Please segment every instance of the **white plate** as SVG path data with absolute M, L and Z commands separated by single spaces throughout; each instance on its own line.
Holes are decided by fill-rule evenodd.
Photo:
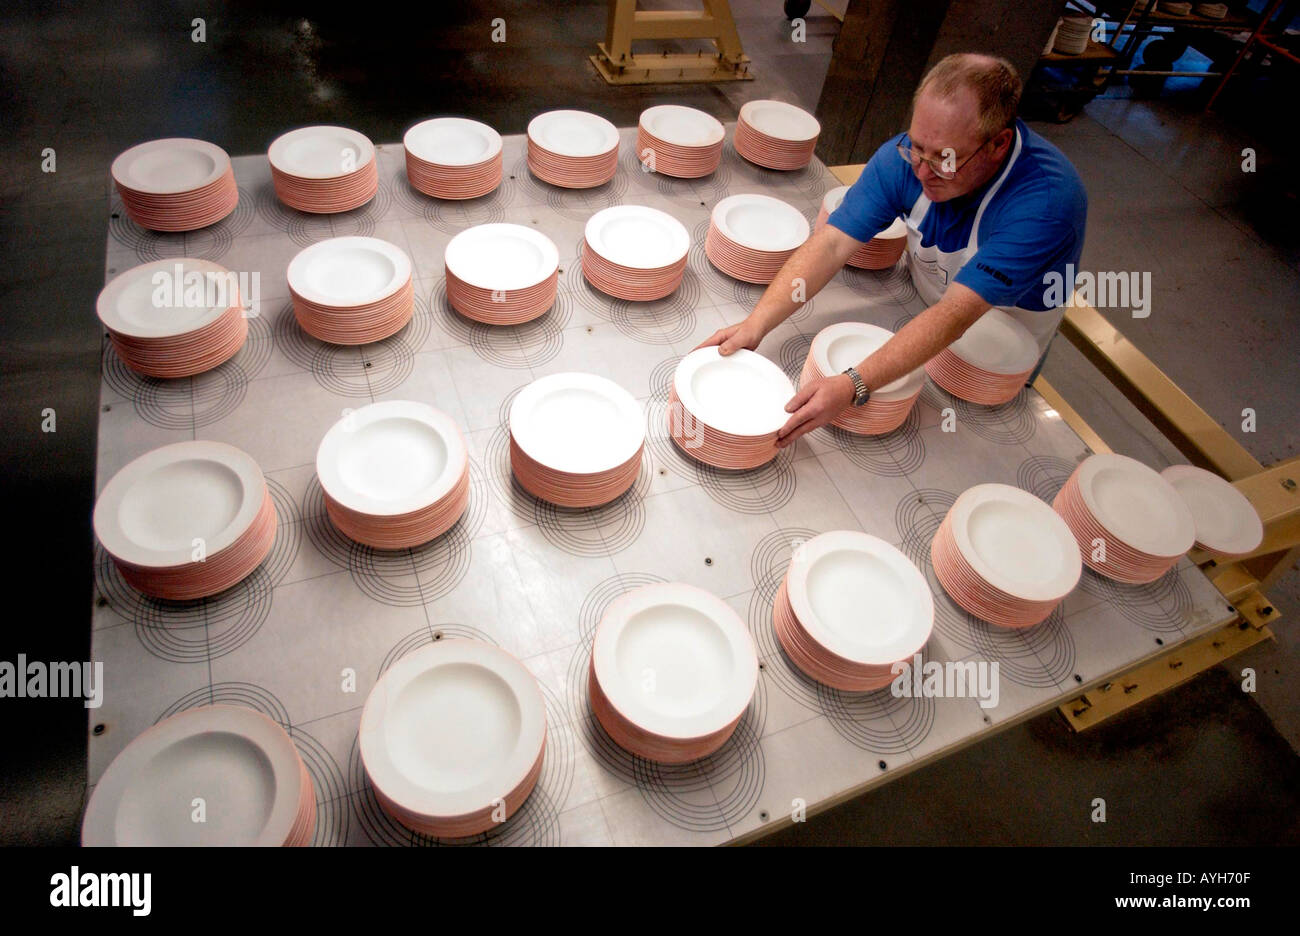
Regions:
M 108 553 L 124 562 L 145 567 L 181 566 L 193 562 L 194 540 L 201 538 L 207 557 L 228 547 L 249 528 L 263 504 L 266 488 L 263 472 L 251 456 L 233 446 L 211 441 L 187 441 L 156 448 L 126 465 L 108 482 L 98 499 L 93 514 L 94 531 Z
M 1008 485 L 989 483 L 970 487 L 959 496 L 950 511 L 954 539 L 962 555 L 980 577 L 999 590 L 1026 601 L 1049 601 L 1063 598 L 1076 586 L 1082 571 L 1082 562 L 1077 542 L 1065 521 L 1046 503 L 1028 492 Z
M 882 347 L 895 333 L 868 323 L 844 322 L 829 326 L 818 333 L 813 339 L 812 350 L 817 365 L 823 374 L 832 375 L 841 374 L 848 367 L 857 367 L 862 361 Z M 919 393 L 925 382 L 925 371 L 923 366 L 898 379 L 871 392 L 871 400 L 889 402 L 909 399 Z
M 618 129 L 607 120 L 592 113 L 574 110 L 555 110 L 538 115 L 529 122 L 526 135 L 544 149 L 559 156 L 576 157 L 593 157 L 608 153 L 619 145 Z
M 121 334 L 141 338 L 173 337 L 197 330 L 217 320 L 232 304 L 242 301 L 238 294 L 238 279 L 234 273 L 210 261 L 190 258 L 155 261 L 137 266 L 120 274 L 108 283 L 97 298 L 96 313 L 106 327 Z
M 364 167 L 375 158 L 374 146 L 366 136 L 354 130 L 335 126 L 310 126 L 288 132 L 274 140 L 268 151 L 268 159 L 273 168 L 292 176 L 309 179 L 334 179 L 350 175 Z
M 326 433 L 318 449 L 316 467 L 323 491 L 348 509 L 373 516 L 395 516 L 427 507 L 449 494 L 466 471 L 468 452 L 459 428 L 449 416 L 427 404 L 408 401 L 386 401 L 365 406 L 345 416 Z
M 1262 521 L 1250 501 L 1234 486 L 1216 474 L 1193 466 L 1180 465 L 1167 468 L 1160 473 L 1174 488 L 1187 505 L 1194 520 L 1196 542 L 1209 549 L 1229 555 L 1250 553 L 1260 546 L 1264 533 Z
M 776 252 L 795 249 L 807 240 L 810 232 L 809 223 L 802 213 L 791 205 L 773 197 L 755 194 L 740 194 L 725 198 L 716 205 L 712 212 L 713 224 L 728 238 L 741 246 L 756 250 Z
M 491 808 L 494 800 L 503 799 L 524 781 L 544 747 L 546 732 L 545 703 L 536 679 L 518 660 L 503 651 L 478 640 L 446 639 L 425 645 L 401 657 L 380 677 L 366 700 L 361 717 L 358 742 L 365 771 L 376 788 L 402 809 L 424 816 L 449 819 Z
M 516 290 L 538 285 L 558 270 L 558 249 L 551 239 L 533 228 L 515 224 L 493 223 L 468 228 L 456 235 L 447 245 L 444 256 L 445 266 L 459 279 L 470 285 L 489 290 Z
M 697 109 L 678 105 L 659 105 L 648 108 L 640 114 L 639 122 L 649 133 L 662 142 L 681 147 L 706 147 L 718 144 L 725 138 L 725 127 L 711 115 Z
M 948 349 L 964 361 L 991 373 L 1008 375 L 1031 372 L 1042 354 L 1036 340 L 1026 327 L 1001 309 L 991 308 L 972 324 L 962 336 L 951 344 Z
M 325 306 L 346 307 L 371 304 L 396 293 L 410 280 L 412 268 L 410 259 L 402 249 L 386 241 L 374 237 L 350 236 L 319 241 L 301 251 L 290 261 L 287 274 L 289 286 L 299 295 L 310 302 Z
M 296 821 L 302 793 L 300 759 L 294 744 L 282 727 L 253 709 L 221 705 L 186 710 L 157 723 L 132 741 L 111 763 L 93 790 L 82 824 L 82 844 L 86 846 L 283 846 Z M 204 801 L 205 822 L 193 822 L 196 796 Z
M 418 159 L 444 166 L 472 166 L 491 159 L 502 152 L 502 138 L 492 127 L 477 121 L 452 116 L 426 120 L 411 127 L 403 137 L 404 148 Z
M 685 259 L 690 247 L 690 237 L 684 225 L 666 213 L 655 209 L 633 205 L 619 205 L 602 210 L 590 217 L 585 229 L 585 239 L 598 254 L 613 263 L 626 267 L 641 269 L 652 269 L 671 265 Z
M 695 350 L 684 357 L 675 371 L 674 388 L 684 408 L 704 425 L 736 436 L 762 436 L 777 432 L 791 417 L 783 408 L 796 393 L 788 376 L 775 364 L 758 353 L 741 349 L 724 358 L 715 346 Z
M 758 100 L 746 103 L 740 110 L 739 119 L 768 136 L 790 142 L 809 142 L 819 135 L 821 127 L 815 116 L 800 108 L 777 100 Z
M 631 460 L 643 446 L 645 434 L 645 417 L 641 406 L 633 396 L 613 381 L 592 374 L 568 372 L 543 377 L 526 386 L 516 397 L 511 406 L 509 417 L 510 434 L 519 446 L 531 459 L 554 470 L 577 474 L 589 474 L 612 470 Z
M 788 597 L 801 626 L 817 643 L 839 657 L 863 665 L 883 666 L 909 659 L 927 643 L 933 627 L 933 599 L 926 577 L 901 551 L 875 536 L 855 531 L 831 531 L 812 538 L 796 549 L 787 580 Z
M 199 189 L 216 181 L 231 167 L 230 158 L 222 148 L 202 140 L 182 138 L 167 138 L 139 144 L 121 153 L 112 163 L 111 174 L 120 185 L 137 192 L 151 194 L 179 194 Z
M 745 713 L 755 690 L 758 676 L 758 660 L 754 643 L 743 621 L 729 605 L 712 594 L 687 584 L 648 584 L 622 596 L 610 605 L 596 632 L 591 653 L 599 686 L 617 712 L 638 726 L 659 736 L 680 740 L 699 738 L 721 731 Z
M 1195 541 L 1195 524 L 1189 508 L 1170 483 L 1146 465 L 1126 456 L 1110 453 L 1090 455 L 1079 467 L 1078 482 L 1082 498 L 1088 510 L 1106 530 L 1128 545 L 1152 556 L 1166 558 L 1180 556 L 1192 548 Z

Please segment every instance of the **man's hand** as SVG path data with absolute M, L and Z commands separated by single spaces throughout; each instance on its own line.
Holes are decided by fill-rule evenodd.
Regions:
M 855 387 L 850 377 L 841 374 L 807 382 L 786 405 L 785 410 L 793 414 L 778 433 L 777 448 L 788 447 L 804 434 L 827 424 L 852 403 L 855 396 Z
M 694 350 L 718 345 L 721 356 L 727 356 L 740 349 L 755 351 L 762 340 L 765 333 L 748 318 L 741 323 L 720 329 L 699 345 Z

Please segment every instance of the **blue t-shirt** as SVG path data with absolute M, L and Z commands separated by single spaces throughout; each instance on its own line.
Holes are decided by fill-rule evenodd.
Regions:
M 1023 147 L 1013 167 L 981 218 L 977 252 L 955 277 L 992 306 L 1016 306 L 1033 311 L 1047 310 L 1045 276 L 1054 270 L 1070 288 L 1074 282 L 1066 277 L 1068 263 L 1077 270 L 1084 242 L 1087 195 L 1078 173 L 1060 150 L 1016 120 Z M 911 145 L 906 132 L 885 142 L 877 151 L 828 222 L 857 240 L 866 242 L 900 218 L 908 217 L 923 188 L 909 164 L 898 155 L 896 144 Z M 969 244 L 971 229 L 982 199 L 1001 173 L 1001 169 L 983 187 L 967 195 L 930 206 L 920 226 L 921 243 L 948 252 L 964 250 Z

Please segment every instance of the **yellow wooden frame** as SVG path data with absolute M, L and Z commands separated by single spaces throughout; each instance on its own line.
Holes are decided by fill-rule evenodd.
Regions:
M 631 84 L 750 80 L 756 77 L 749 70 L 750 59 L 744 53 L 728 0 L 701 0 L 702 10 L 637 10 L 637 0 L 608 0 L 608 15 L 605 41 L 598 44 L 598 53 L 589 59 L 608 84 Z M 653 39 L 711 39 L 716 54 L 692 53 L 633 54 L 633 41 Z

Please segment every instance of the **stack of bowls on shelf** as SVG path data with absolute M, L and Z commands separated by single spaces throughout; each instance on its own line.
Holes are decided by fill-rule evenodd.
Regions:
M 1128 584 L 1147 584 L 1163 576 L 1194 546 L 1196 531 L 1192 514 L 1174 487 L 1154 470 L 1129 457 L 1111 453 L 1091 455 L 1077 467 L 1052 503 L 1074 534 L 1083 562 L 1098 574 Z
M 169 138 L 142 143 L 123 152 L 112 162 L 111 173 L 128 217 L 145 229 L 161 232 L 181 232 L 199 229 L 213 224 L 229 215 L 238 204 L 238 191 L 229 156 L 222 148 L 201 140 L 181 138 Z
M 350 412 L 325 434 L 318 449 L 316 465 L 328 515 L 335 526 L 350 539 L 382 550 L 415 547 L 438 537 L 455 524 L 467 507 L 469 495 L 469 467 L 467 447 L 458 427 L 449 416 L 427 404 L 409 401 L 384 401 Z
M 1212 19 L 1225 19 L 1229 11 L 1229 6 L 1225 3 L 1196 3 L 1194 9 L 1196 15 Z
M 778 366 L 758 353 L 742 349 L 723 357 L 715 346 L 695 350 L 683 358 L 674 373 L 667 416 L 669 435 L 687 456 L 714 467 L 730 469 L 751 469 L 769 462 L 780 452 L 776 445 L 778 432 L 791 416 L 783 409 L 795 393 L 792 382 Z
M 823 328 L 813 339 L 800 379 L 801 385 L 813 380 L 842 374 L 848 367 L 856 367 L 893 337 L 893 332 L 875 325 L 857 322 L 842 322 Z M 918 368 L 908 374 L 871 392 L 868 401 L 861 406 L 848 406 L 830 424 L 858 435 L 882 435 L 893 431 L 904 423 L 925 386 L 925 368 Z
M 1160 7 L 1160 12 L 1170 16 L 1183 17 L 1190 15 L 1193 9 L 1193 4 L 1190 2 L 1174 2 L 1174 0 L 1161 0 Z
M 905 222 L 899 217 L 888 228 L 880 232 L 853 253 L 847 261 L 847 265 L 862 269 L 875 270 L 892 268 L 907 249 L 907 230 Z M 825 225 L 830 215 L 840 207 L 850 187 L 841 186 L 831 190 L 824 196 L 814 228 L 818 231 Z
M 494 129 L 480 122 L 461 118 L 445 117 L 423 121 L 410 128 L 403 137 L 408 181 L 413 188 L 435 198 L 460 200 L 480 197 L 495 191 L 502 179 L 502 138 Z
M 559 187 L 583 189 L 601 185 L 611 180 L 617 171 L 619 144 L 618 130 L 612 123 L 594 114 L 573 110 L 558 110 L 544 113 L 532 118 L 527 129 L 527 161 L 531 173 L 540 180 Z
M 444 255 L 447 302 L 460 314 L 470 319 L 492 325 L 512 325 L 526 322 L 545 314 L 555 302 L 558 286 L 559 251 L 551 239 L 532 228 L 516 224 L 494 223 L 475 226 L 459 233 L 448 243 Z
M 94 532 L 128 584 L 153 597 L 181 601 L 209 597 L 237 584 L 254 571 L 270 551 L 276 535 L 277 515 L 262 470 L 249 455 L 228 444 L 204 441 L 187 441 L 159 447 L 127 464 L 109 481 L 96 502 L 93 518 Z
M 734 278 L 747 282 L 766 285 L 770 283 L 793 252 L 808 239 L 810 227 L 804 215 L 791 205 L 773 197 L 756 194 L 740 194 L 724 198 L 713 209 L 705 242 L 705 255 L 718 270 Z
M 1007 485 L 988 483 L 966 489 L 951 507 L 931 543 L 931 557 L 935 573 L 946 592 L 962 609 L 987 622 L 1007 628 L 1029 627 L 1044 621 L 1077 584 L 1083 570 L 1078 545 L 1069 527 L 1049 505 L 1028 492 Z
M 648 301 L 663 298 L 676 290 L 683 277 L 690 247 L 690 236 L 683 224 L 664 212 L 641 206 L 623 205 L 605 209 L 592 216 L 587 223 L 582 253 L 583 276 L 594 288 L 617 298 L 633 301 Z
M 813 115 L 793 105 L 774 100 L 758 100 L 746 103 L 740 110 L 733 140 L 737 153 L 749 161 L 765 168 L 788 171 L 803 168 L 811 162 L 821 126 Z
M 288 132 L 271 143 L 268 154 L 274 188 L 280 201 L 287 206 L 303 212 L 323 214 L 344 212 L 358 208 L 370 201 L 378 191 L 378 174 L 375 149 L 371 141 L 361 133 L 347 128 L 331 126 L 310 126 Z
M 563 507 L 578 508 L 595 507 L 616 499 L 633 485 L 640 473 L 646 423 L 642 407 L 630 393 L 606 378 L 584 373 L 562 373 L 543 377 L 526 386 L 513 401 L 509 415 L 510 457 L 513 474 L 522 487 L 537 498 Z
M 757 685 L 759 667 L 755 645 L 745 624 L 728 604 L 711 593 L 684 583 L 646 584 L 621 596 L 608 607 L 595 632 L 589 674 L 589 696 L 593 714 L 614 742 L 627 751 L 651 761 L 670 764 L 688 763 L 716 752 L 731 737 L 749 705 Z
M 1041 355 L 1037 341 L 1025 326 L 1002 309 L 990 308 L 963 335 L 926 364 L 925 369 L 935 383 L 959 399 L 985 405 L 1000 405 L 1015 398 L 1033 372 Z
M 404 251 L 392 243 L 373 237 L 351 236 L 319 241 L 298 253 L 290 263 L 287 276 L 295 317 L 304 331 L 322 341 L 342 345 L 356 345 L 378 341 L 397 333 L 409 323 L 414 311 L 414 292 L 411 261 Z
M 725 139 L 725 129 L 719 121 L 702 111 L 678 105 L 658 105 L 643 111 L 639 118 L 636 150 L 637 158 L 648 170 L 677 178 L 698 178 L 712 174 L 719 165 Z
M 361 717 L 358 746 L 362 764 L 382 810 L 412 831 L 436 837 L 461 838 L 481 834 L 516 816 L 540 778 L 545 752 L 547 728 L 545 701 L 535 677 L 513 656 L 484 642 L 467 639 L 445 639 L 425 645 L 400 657 L 382 674 L 367 697 Z
M 779 641 L 794 666 L 816 681 L 842 691 L 863 692 L 883 688 L 896 679 L 930 639 L 934 616 L 933 599 L 926 577 L 903 553 L 881 539 L 859 531 L 833 531 L 816 536 L 798 546 L 774 602 L 774 628 Z
M 1056 40 L 1062 20 L 1058 18 L 1047 40 L 1042 52 L 1044 56 L 1053 52 Z
M 1217 558 L 1232 560 L 1253 552 L 1263 543 L 1264 531 L 1260 516 L 1250 501 L 1234 486 L 1216 474 L 1189 465 L 1175 465 L 1159 473 L 1175 490 L 1187 505 L 1195 524 L 1195 548 L 1213 553 Z
M 1067 15 L 1060 20 L 1057 30 L 1054 51 L 1059 54 L 1076 55 L 1082 54 L 1087 48 L 1090 34 L 1093 28 L 1093 18 L 1083 15 Z
M 235 273 L 209 261 L 188 258 L 150 262 L 127 270 L 108 283 L 97 299 L 96 310 L 120 359 L 134 371 L 150 377 L 171 378 L 191 376 L 216 367 L 233 357 L 244 345 L 248 330 Z
M 254 709 L 227 705 L 210 705 L 183 711 L 163 719 L 136 737 L 114 758 L 93 789 L 82 821 L 82 846 L 128 847 L 177 846 L 307 846 L 313 842 L 317 820 L 314 784 L 296 747 L 282 726 Z M 196 800 L 201 800 L 202 820 L 196 819 Z

